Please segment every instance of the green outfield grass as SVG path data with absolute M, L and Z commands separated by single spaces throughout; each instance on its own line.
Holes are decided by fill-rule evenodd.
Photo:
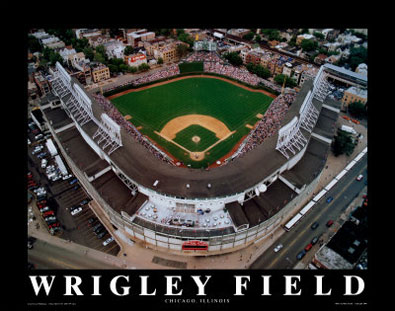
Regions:
M 111 100 L 123 115 L 132 115 L 131 121 L 136 127 L 142 126 L 141 133 L 148 136 L 181 161 L 196 168 L 205 167 L 228 153 L 241 138 L 249 133 L 250 129 L 245 126 L 247 124 L 254 125 L 259 119 L 255 116 L 259 113 L 264 114 L 273 99 L 264 94 L 249 91 L 221 80 L 206 78 L 190 78 L 136 92 L 132 92 Z M 176 117 L 189 114 L 201 114 L 211 116 L 221 121 L 232 131 L 237 130 L 233 135 L 211 149 L 205 159 L 199 162 L 194 161 L 185 155 L 185 151 L 154 133 L 154 131 L 160 132 L 166 123 Z M 179 144 L 191 151 L 198 151 L 205 146 L 210 146 L 214 141 L 206 129 L 200 126 L 191 126 L 178 133 L 176 139 Z M 202 137 L 199 144 L 193 143 L 190 138 L 195 135 Z M 193 145 L 196 150 L 191 150 Z

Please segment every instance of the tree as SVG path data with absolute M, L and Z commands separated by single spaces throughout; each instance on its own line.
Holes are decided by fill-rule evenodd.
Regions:
M 98 61 L 97 62 L 105 64 L 106 62 L 105 56 L 101 53 L 97 52 L 94 55 L 94 61 Z
M 27 44 L 28 48 L 31 53 L 40 52 L 42 51 L 42 48 L 38 40 L 38 39 L 31 35 L 28 35 L 28 40 Z
M 138 65 L 138 70 L 141 71 L 146 71 L 150 69 L 150 66 L 148 64 L 144 63 L 142 64 L 139 66 Z
M 129 66 L 123 63 L 119 65 L 119 71 L 122 71 L 124 73 L 128 71 L 128 68 Z
M 314 32 L 313 34 L 317 39 L 322 40 L 325 38 L 325 35 L 319 32 Z
M 255 32 L 249 32 L 249 33 L 243 36 L 243 39 L 250 41 L 253 39 L 255 34 L 253 33 Z
M 237 52 L 229 52 L 225 54 L 224 55 L 224 56 L 229 62 L 230 63 L 235 66 L 239 66 L 242 65 L 243 62 L 242 59 Z
M 87 58 L 91 61 L 93 61 L 94 57 L 94 53 L 92 48 L 91 47 L 87 47 L 83 49 L 83 52 L 86 58 Z
M 127 72 L 128 70 L 129 73 L 133 73 L 137 72 L 137 68 L 134 66 L 128 66 Z
M 301 48 L 302 46 L 303 51 L 311 51 L 317 48 L 318 47 L 318 43 L 316 41 L 305 39 L 303 39 L 301 43 Z
M 261 36 L 258 34 L 255 36 L 255 42 L 260 43 L 262 40 Z
M 252 63 L 248 63 L 246 66 L 247 70 L 252 73 L 255 74 L 260 77 L 266 79 L 271 75 L 269 70 L 266 68 L 258 64 L 259 65 L 255 65 Z
M 278 84 L 282 86 L 284 82 L 284 79 L 286 79 L 285 86 L 287 87 L 291 87 L 291 88 L 296 86 L 297 84 L 294 79 L 291 78 L 283 74 L 280 74 L 274 77 L 274 81 Z
M 178 44 L 176 47 L 176 51 L 179 57 L 181 57 L 185 56 L 188 52 L 188 47 L 186 45 L 182 44 Z M 162 58 L 162 62 L 163 64 L 163 60 Z
M 193 38 L 186 33 L 185 32 L 181 32 L 181 33 L 177 35 L 178 40 L 179 40 L 186 43 L 191 47 L 193 46 L 194 42 Z
M 98 45 L 95 50 L 97 52 L 102 54 L 103 55 L 107 54 L 106 53 L 105 47 L 102 45 Z
M 349 104 L 348 107 L 348 112 L 353 116 L 357 118 L 361 118 L 366 116 L 366 109 L 365 105 L 358 101 L 359 102 L 354 102 Z
M 332 144 L 332 148 L 333 152 L 336 157 L 340 155 L 345 153 L 348 156 L 352 154 L 354 150 L 355 146 L 355 143 L 354 143 L 350 133 L 343 131 L 339 128 Z
M 118 67 L 118 66 L 112 64 L 108 64 L 108 67 L 111 73 L 117 73 L 119 72 Z
M 163 60 L 160 56 L 157 61 L 158 64 L 163 64 Z
M 124 50 L 124 55 L 129 55 L 133 54 L 133 48 L 130 46 L 126 46 Z

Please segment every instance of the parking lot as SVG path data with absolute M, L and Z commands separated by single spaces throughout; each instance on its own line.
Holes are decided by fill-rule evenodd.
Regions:
M 28 135 L 29 140 L 28 153 L 28 185 L 30 193 L 34 195 L 35 202 L 40 201 L 38 204 L 34 204 L 33 208 L 37 210 L 35 214 L 43 218 L 41 223 L 46 224 L 47 220 L 44 220 L 44 216 L 43 210 L 48 211 L 45 207 L 48 205 L 50 214 L 52 210 L 54 214 L 49 216 L 54 217 L 59 225 L 56 232 L 50 232 L 57 235 L 61 238 L 67 240 L 116 256 L 120 249 L 119 245 L 114 240 L 105 245 L 102 244 L 111 237 L 104 226 L 100 227 L 95 234 L 92 228 L 100 223 L 89 205 L 91 198 L 80 185 L 78 180 L 73 176 L 65 161 L 63 160 L 69 175 L 61 175 L 60 170 L 54 158 L 46 148 L 44 135 L 39 139 L 34 138 L 41 133 L 38 131 L 33 132 L 34 126 L 29 126 Z M 44 190 L 40 197 L 41 200 L 37 199 L 37 192 L 40 188 Z M 38 152 L 34 152 L 35 148 L 40 145 L 43 147 Z M 95 222 L 89 224 L 90 219 Z M 45 164 L 42 165 L 43 158 Z

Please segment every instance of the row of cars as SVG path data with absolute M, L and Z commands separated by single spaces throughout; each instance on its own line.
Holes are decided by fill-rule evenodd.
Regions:
M 45 187 L 39 187 L 37 183 L 34 180 L 31 172 L 28 172 L 27 175 L 28 185 L 28 189 L 34 193 L 36 197 L 36 205 L 41 214 L 42 218 L 46 223 L 51 234 L 54 234 L 55 232 L 60 230 L 60 224 L 56 217 L 54 212 L 49 206 L 47 200 L 47 193 Z
M 102 239 L 108 232 L 100 221 L 95 217 L 92 217 L 88 219 L 88 226 L 92 228 L 92 230 L 97 237 L 97 238 Z M 106 246 L 115 240 L 114 239 L 112 236 L 110 237 L 102 243 L 104 247 L 105 246 Z
M 305 248 L 297 254 L 296 258 L 299 260 L 301 260 L 306 254 L 320 239 L 323 233 L 318 234 L 320 235 L 315 236 L 309 244 L 307 244 Z M 314 230 L 319 226 L 319 222 L 315 222 L 311 225 L 311 229 Z M 327 220 L 329 221 L 325 224 L 328 228 L 332 226 L 334 222 L 333 220 Z
M 323 233 L 320 233 L 320 234 L 314 237 L 309 244 L 307 244 L 305 248 L 297 254 L 296 258 L 299 260 L 301 260 L 312 247 L 320 241 L 320 237 L 321 237 Z M 274 249 L 274 252 L 278 252 L 283 248 L 283 244 L 279 243 Z M 311 225 L 311 229 L 314 230 L 319 226 L 319 222 L 315 222 Z M 333 220 L 329 220 L 326 224 L 326 225 L 328 228 L 333 225 L 334 221 Z

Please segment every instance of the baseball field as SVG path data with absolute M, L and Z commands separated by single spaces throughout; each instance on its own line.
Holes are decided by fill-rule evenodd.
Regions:
M 148 137 L 175 159 L 193 168 L 207 167 L 232 151 L 251 130 L 259 119 L 263 116 L 273 99 L 259 91 L 253 90 L 220 78 L 191 76 L 193 77 L 184 77 L 144 88 L 132 90 L 108 97 L 121 113 L 130 122 L 144 135 Z

